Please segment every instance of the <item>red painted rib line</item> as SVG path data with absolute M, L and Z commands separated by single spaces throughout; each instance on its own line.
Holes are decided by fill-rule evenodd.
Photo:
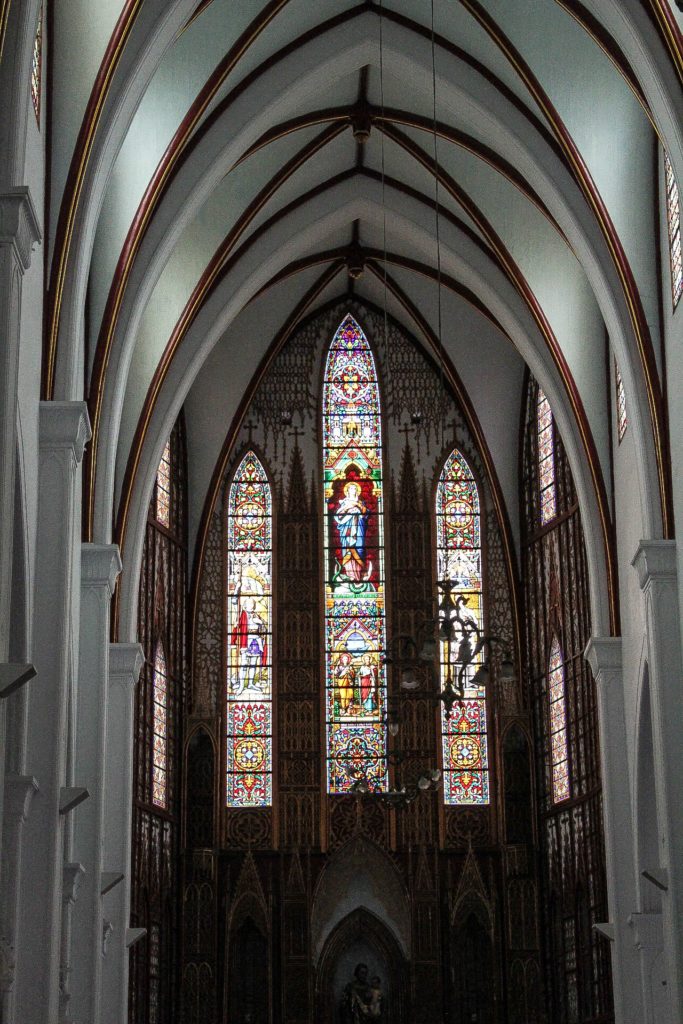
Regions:
M 681 84 L 683 84 L 683 36 L 673 13 L 666 0 L 647 0 L 648 11 L 668 52 Z
M 635 279 L 617 232 L 601 196 L 577 147 L 557 111 L 535 76 L 518 51 L 477 0 L 460 0 L 461 4 L 468 10 L 499 48 L 521 79 L 544 113 L 554 135 L 564 152 L 572 173 L 594 214 L 612 255 L 613 262 L 621 281 L 637 343 L 646 386 L 657 461 L 663 533 L 664 538 L 673 536 L 672 500 L 667 427 L 653 345 Z
M 71 241 L 86 171 L 101 113 L 114 74 L 142 4 L 142 0 L 126 0 L 109 42 L 93 85 L 79 132 L 66 181 L 59 214 L 48 294 L 41 386 L 43 398 L 52 399 L 54 391 L 54 375 L 62 298 Z

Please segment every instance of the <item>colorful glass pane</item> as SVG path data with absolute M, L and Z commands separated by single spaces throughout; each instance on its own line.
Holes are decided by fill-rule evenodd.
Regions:
M 623 439 L 627 426 L 627 422 L 625 396 L 623 381 L 617 364 L 615 360 L 615 374 L 616 402 L 618 437 L 619 443 Z
M 481 630 L 483 625 L 480 508 L 478 489 L 468 464 L 456 449 L 446 461 L 436 488 L 437 580 L 450 582 L 453 597 L 465 599 L 460 615 L 469 618 Z M 464 699 L 455 705 L 449 720 L 442 708 L 442 749 L 444 772 L 444 799 L 447 804 L 488 804 L 489 796 L 486 703 L 484 689 L 473 682 L 473 676 L 481 662 L 480 655 L 467 670 Z M 449 672 L 455 681 L 461 668 L 457 660 L 461 636 L 456 636 L 450 643 L 440 642 L 440 663 L 441 683 L 443 688 Z
M 152 804 L 162 808 L 167 808 L 167 781 L 168 759 L 167 755 L 168 733 L 168 685 L 165 655 L 162 645 L 158 642 L 155 651 L 152 692 L 153 708 L 152 790 Z
M 565 673 L 562 652 L 556 635 L 551 644 L 548 673 L 548 693 L 550 713 L 550 735 L 553 802 L 557 803 L 570 797 L 566 708 Z
M 367 779 L 372 789 L 385 789 L 387 781 L 387 745 L 385 724 L 386 682 L 382 653 L 385 646 L 385 594 L 383 532 L 383 496 L 380 397 L 374 360 L 368 341 L 356 321 L 349 314 L 338 328 L 328 351 L 323 388 L 323 427 L 326 695 L 328 792 L 348 793 L 356 780 Z
M 170 481 L 171 467 L 170 439 L 166 443 L 157 472 L 156 485 L 155 516 L 158 522 L 167 527 L 170 525 L 170 495 L 171 485 Z
M 43 8 L 41 4 L 39 11 L 32 56 L 31 77 L 31 96 L 35 114 L 39 127 L 40 125 L 41 95 L 42 59 L 42 40 L 43 18 Z
M 678 185 L 675 178 L 674 171 L 668 156 L 665 151 L 664 158 L 666 189 L 667 223 L 668 227 L 673 304 L 675 308 L 683 292 L 683 264 L 681 248 L 680 199 Z
M 537 401 L 537 425 L 538 459 L 540 502 L 540 512 L 541 524 L 544 525 L 552 520 L 556 514 L 555 460 L 554 455 L 554 426 L 552 414 L 548 400 L 539 386 Z
M 227 757 L 226 774 L 226 804 L 232 807 L 263 807 L 272 804 L 272 495 L 265 470 L 253 450 L 244 455 L 235 473 L 229 490 L 227 520 L 227 696 L 226 719 Z

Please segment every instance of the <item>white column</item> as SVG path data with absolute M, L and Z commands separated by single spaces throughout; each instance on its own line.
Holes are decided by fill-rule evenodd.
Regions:
M 20 776 L 9 773 L 5 779 L 6 794 L 2 841 L 2 888 L 0 892 L 0 911 L 3 931 L 0 937 L 0 957 L 2 964 L 0 971 L 0 1019 L 4 1022 L 13 1021 L 13 988 L 15 977 L 15 953 L 18 904 L 18 886 L 21 875 L 20 862 L 22 828 L 29 814 L 32 798 L 38 788 L 35 778 L 28 776 Z
M 637 891 L 635 875 L 635 853 L 633 843 L 632 800 L 629 781 L 622 669 L 622 638 L 592 637 L 584 654 L 591 668 L 597 688 L 607 885 L 609 914 L 614 936 L 611 946 L 615 1015 L 616 1024 L 643 1024 L 643 1001 L 639 977 L 640 964 L 629 922 L 630 916 L 637 904 Z
M 102 968 L 102 908 L 105 787 L 109 660 L 110 604 L 121 565 L 118 547 L 114 545 L 83 544 L 81 555 L 80 635 L 74 759 L 75 778 L 89 789 L 90 798 L 75 809 L 72 855 L 74 860 L 84 866 L 85 873 L 80 883 L 78 897 L 72 912 L 70 1000 L 70 1015 L 80 1024 L 99 1024 Z
M 113 928 L 108 944 L 103 968 L 101 1024 L 127 1024 L 129 947 L 127 943 L 130 914 L 132 813 L 133 804 L 134 700 L 135 688 L 144 660 L 141 644 L 118 644 L 109 645 L 109 703 L 107 725 L 107 761 L 106 768 L 104 868 L 113 875 L 120 872 L 124 879 L 104 897 L 107 917 Z
M 641 983 L 644 995 L 644 1005 L 643 1024 L 677 1024 L 671 1012 L 670 992 L 667 975 L 667 965 L 663 947 L 662 918 L 661 913 L 638 913 L 631 915 L 630 923 L 633 930 L 635 945 L 640 957 L 641 975 Z
M 54 1024 L 58 1017 L 63 851 L 63 818 L 78 796 L 61 792 L 66 783 L 67 713 L 74 644 L 74 604 L 73 579 L 76 545 L 80 529 L 80 496 L 78 469 L 90 431 L 85 402 L 44 402 L 40 405 L 38 522 L 36 550 L 34 661 L 38 676 L 30 684 L 26 755 L 27 771 L 36 777 L 39 788 L 23 830 L 19 928 L 17 950 L 16 1015 L 21 1024 Z
M 683 1021 L 683 677 L 681 655 L 681 636 L 676 559 L 676 541 L 642 541 L 633 561 L 645 599 L 648 659 L 651 703 L 653 748 L 655 766 L 654 779 L 657 809 L 659 864 L 648 866 L 665 887 L 662 893 L 662 929 L 672 1021 Z
M 31 262 L 31 250 L 42 239 L 37 216 L 27 187 L 17 187 L 0 194 L 0 663 L 8 658 L 12 564 L 12 554 L 15 487 L 16 443 L 20 330 L 22 279 Z

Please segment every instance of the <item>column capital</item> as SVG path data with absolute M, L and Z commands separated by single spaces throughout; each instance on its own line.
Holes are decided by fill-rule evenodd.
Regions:
M 41 401 L 39 414 L 40 432 L 40 450 L 71 450 L 76 464 L 80 464 L 83 457 L 85 446 L 91 437 L 91 429 L 86 402 L 66 402 Z
M 38 781 L 32 776 L 25 776 L 9 773 L 5 780 L 8 817 L 16 823 L 25 821 L 28 817 L 31 801 L 34 795 L 39 789 Z
M 28 186 L 17 186 L 0 193 L 0 244 L 9 244 L 14 246 L 23 270 L 26 271 L 30 267 L 32 250 L 43 238 L 36 212 Z
M 122 564 L 118 545 L 101 545 L 90 543 L 83 543 L 81 547 L 81 586 L 86 587 L 107 587 L 109 591 L 109 597 L 113 595 L 116 580 L 122 568 Z
M 145 659 L 142 646 L 138 643 L 109 643 L 109 677 L 110 683 L 126 683 L 133 687 L 137 682 Z
M 592 636 L 584 650 L 584 657 L 587 661 L 596 681 L 601 681 L 609 674 L 620 673 L 622 668 L 622 637 L 606 637 Z
M 631 564 L 637 570 L 640 588 L 644 590 L 653 582 L 668 582 L 675 581 L 677 573 L 676 552 L 676 540 L 641 540 Z

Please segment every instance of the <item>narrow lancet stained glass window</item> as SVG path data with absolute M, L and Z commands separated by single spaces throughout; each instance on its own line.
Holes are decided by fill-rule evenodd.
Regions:
M 537 425 L 538 459 L 540 499 L 540 514 L 541 524 L 544 525 L 551 521 L 556 514 L 555 457 L 554 446 L 554 425 L 552 413 L 548 400 L 539 386 L 537 401 Z
M 155 516 L 158 522 L 168 528 L 170 524 L 171 459 L 170 440 L 166 442 L 157 472 L 156 483 Z
M 625 434 L 628 423 L 626 413 L 626 409 L 625 394 L 623 382 L 619 368 L 615 360 L 615 377 L 616 399 L 617 425 L 618 441 L 621 442 Z
M 683 264 L 681 246 L 680 202 L 679 188 L 674 173 L 673 167 L 665 151 L 664 159 L 666 190 L 667 221 L 668 227 L 673 304 L 675 308 L 683 292 Z
M 247 451 L 234 474 L 228 497 L 227 518 L 227 681 L 226 736 L 227 757 L 226 804 L 232 807 L 264 807 L 272 804 L 272 491 L 264 468 L 254 451 Z
M 480 507 L 478 489 L 468 464 L 456 449 L 446 461 L 438 482 L 436 496 L 437 575 L 438 582 L 449 581 L 454 601 L 465 599 L 460 613 L 462 618 L 470 618 L 479 630 L 483 630 L 481 536 L 480 527 Z M 449 720 L 442 707 L 442 749 L 444 773 L 444 798 L 447 805 L 487 804 L 489 800 L 489 787 L 485 690 L 474 683 L 473 677 L 481 661 L 480 655 L 467 670 L 464 699 L 454 705 Z M 446 682 L 449 671 L 456 685 L 461 667 L 457 662 L 459 645 L 463 637 L 459 636 L 449 643 L 440 642 L 440 667 L 442 688 Z
M 553 803 L 557 803 L 570 797 L 570 790 L 566 709 L 565 672 L 562 653 L 557 636 L 554 636 L 551 645 L 548 669 L 548 692 L 550 723 L 550 737 Z
M 323 418 L 326 696 L 328 791 L 333 794 L 349 792 L 356 780 L 366 779 L 372 789 L 385 789 L 387 781 L 387 746 L 385 725 L 386 683 L 382 655 L 385 645 L 385 595 L 383 527 L 382 437 L 379 390 L 374 360 L 368 341 L 356 321 L 349 314 L 339 326 L 328 351 L 323 388 L 322 414 Z
M 35 114 L 39 127 L 40 125 L 41 96 L 42 60 L 43 8 L 41 4 L 39 11 L 32 56 L 31 75 L 31 96 Z
M 161 642 L 157 642 L 154 661 L 152 693 L 153 709 L 153 746 L 152 769 L 152 802 L 155 806 L 166 809 L 168 805 L 167 783 L 168 757 L 168 681 L 165 655 Z

